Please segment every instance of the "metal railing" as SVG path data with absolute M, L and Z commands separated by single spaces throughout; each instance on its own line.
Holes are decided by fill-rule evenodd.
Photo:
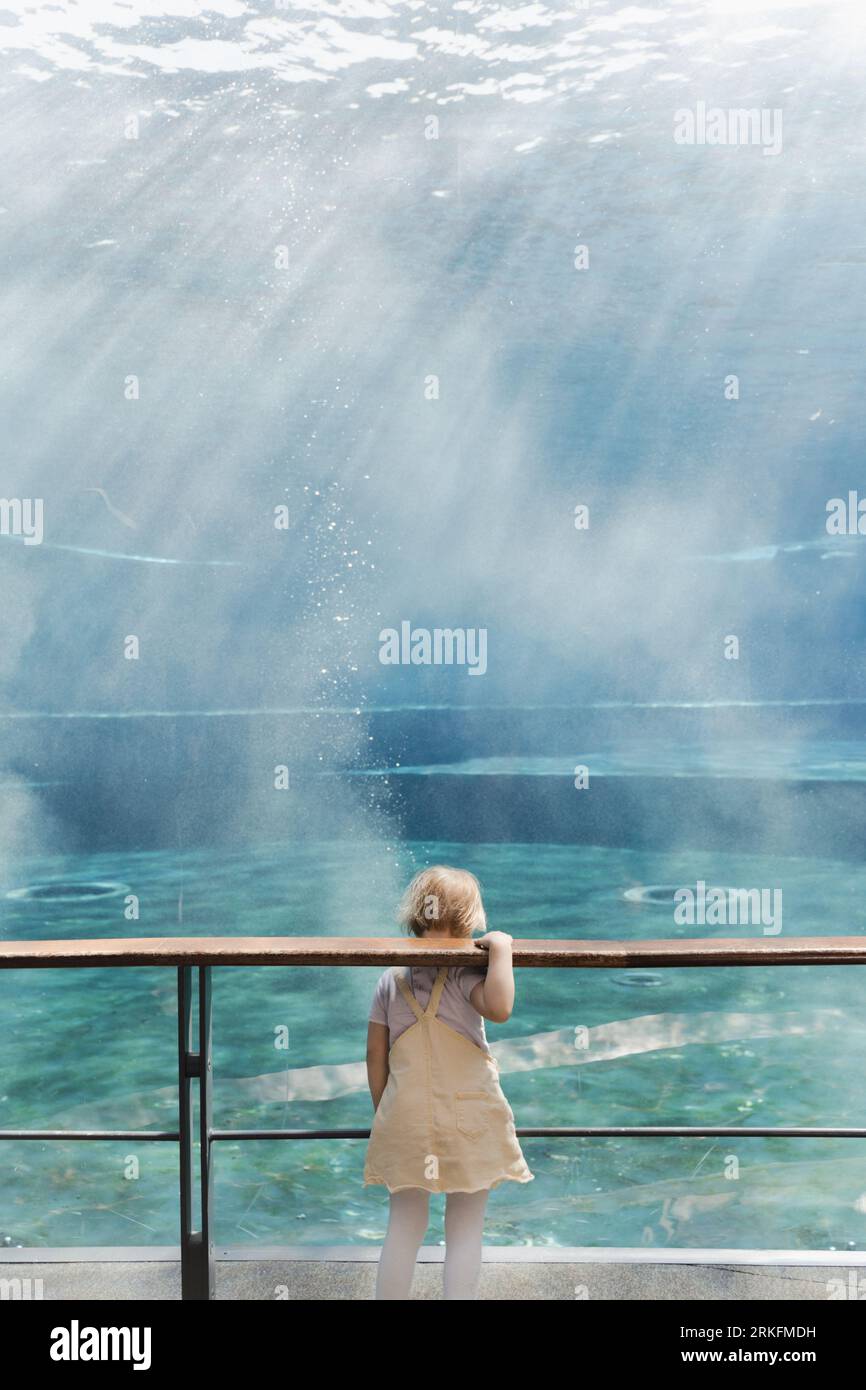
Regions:
M 384 966 L 410 961 L 420 965 L 457 965 L 483 960 L 483 952 L 472 942 L 432 942 L 387 938 L 214 938 L 175 938 L 0 942 L 0 969 L 76 968 L 159 966 L 178 969 L 178 1126 L 176 1130 L 0 1130 L 0 1140 L 173 1142 L 179 1145 L 181 1282 L 183 1300 L 209 1300 L 215 1294 L 214 1217 L 212 1145 L 221 1141 L 341 1139 L 369 1139 L 370 1129 L 214 1129 L 212 1122 L 213 1079 L 211 970 L 215 967 L 270 966 Z M 651 941 L 514 940 L 512 961 L 517 968 L 615 968 L 866 964 L 866 940 L 858 937 L 804 937 L 796 938 Z M 866 1138 L 866 1128 L 821 1127 L 579 1126 L 516 1128 L 519 1137 L 703 1137 Z M 193 1105 L 196 1089 L 199 1109 L 199 1161 L 196 1175 Z M 194 1196 L 197 1177 L 200 1189 L 200 1223 L 194 1226 Z M 198 1028 L 194 1027 L 195 971 L 198 975 Z

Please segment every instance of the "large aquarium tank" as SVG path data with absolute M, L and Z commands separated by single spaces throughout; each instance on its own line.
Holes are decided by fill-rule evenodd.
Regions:
M 0 939 L 238 935 L 397 936 L 394 904 L 416 868 L 446 861 L 480 876 L 491 926 L 520 939 L 860 936 L 866 899 L 866 495 L 863 416 L 866 262 L 862 152 L 866 11 L 854 0 L 572 0 L 572 4 L 405 0 L 6 0 L 0 19 L 3 116 L 0 561 L 4 601 L 0 661 Z M 861 1127 L 866 1121 L 866 971 L 857 966 L 519 970 L 512 1018 L 486 1028 L 518 1126 Z M 526 1138 L 533 1183 L 494 1191 L 484 1238 L 492 1246 L 806 1250 L 866 1250 L 866 1140 L 753 1138 Z M 0 970 L 0 1129 L 171 1129 L 177 1113 L 175 971 L 143 969 Z M 214 971 L 215 1125 L 220 1128 L 364 1128 L 372 1119 L 363 1058 L 376 968 L 228 968 Z M 29 1141 L 0 1143 L 0 1239 L 24 1247 L 168 1246 L 178 1242 L 176 1145 Z M 386 1226 L 386 1191 L 362 1186 L 363 1142 L 307 1140 L 215 1145 L 216 1239 L 220 1246 L 379 1246 Z M 702 885 L 757 891 L 772 910 L 748 921 L 680 920 L 675 893 Z

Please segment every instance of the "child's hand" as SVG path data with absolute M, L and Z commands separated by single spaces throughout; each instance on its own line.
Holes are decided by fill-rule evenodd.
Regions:
M 507 1022 L 511 1015 L 515 994 L 511 935 L 495 930 L 476 940 L 475 945 L 489 954 L 484 982 L 473 989 L 471 1001 L 481 1014 L 492 1022 L 502 1023 Z
M 499 931 L 493 931 L 475 940 L 475 945 L 483 950 L 489 950 L 494 947 L 511 950 L 512 944 L 512 938 L 509 934 Z

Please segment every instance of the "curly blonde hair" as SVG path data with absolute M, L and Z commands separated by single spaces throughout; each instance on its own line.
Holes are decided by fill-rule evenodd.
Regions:
M 398 920 L 409 933 L 422 937 L 432 925 L 444 929 L 448 935 L 467 938 L 477 931 L 486 932 L 486 918 L 479 881 L 471 872 L 444 865 L 436 865 L 418 872 L 408 886 L 398 909 Z

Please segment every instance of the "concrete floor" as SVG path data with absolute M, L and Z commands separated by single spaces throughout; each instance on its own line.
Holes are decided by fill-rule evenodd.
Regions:
M 859 1280 L 866 1295 L 866 1268 L 861 1266 L 746 1265 L 667 1263 L 579 1263 L 507 1260 L 499 1263 L 493 1257 L 483 1265 L 478 1299 L 498 1301 L 623 1300 L 777 1300 L 806 1301 L 855 1296 Z M 41 1297 L 45 1300 L 171 1300 L 180 1298 L 180 1273 L 177 1261 L 131 1260 L 14 1263 L 6 1257 L 0 1265 L 0 1299 Z M 233 1259 L 217 1261 L 217 1300 L 298 1300 L 303 1301 L 372 1300 L 377 1266 L 371 1261 Z M 434 1262 L 418 1264 L 412 1294 L 413 1301 L 441 1299 L 442 1265 Z

